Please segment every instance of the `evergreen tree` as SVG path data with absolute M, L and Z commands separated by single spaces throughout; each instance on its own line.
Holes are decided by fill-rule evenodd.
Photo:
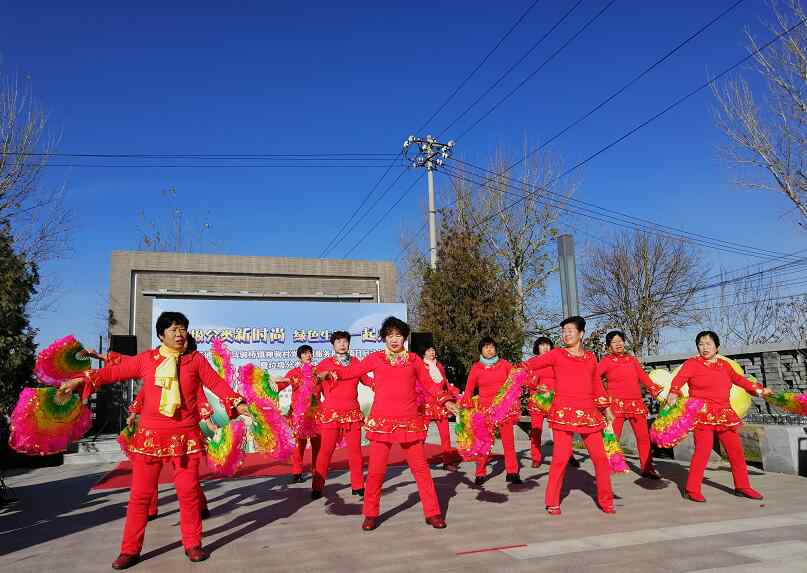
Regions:
M 481 336 L 491 336 L 497 341 L 499 356 L 515 362 L 521 361 L 524 338 L 524 330 L 517 294 L 512 281 L 503 276 L 493 256 L 485 254 L 483 236 L 470 226 L 461 224 L 450 228 L 444 224 L 438 249 L 438 265 L 434 271 L 422 260 L 423 284 L 416 314 L 419 328 L 433 333 L 435 345 L 440 360 L 447 368 L 450 381 L 463 388 L 469 367 L 479 358 L 478 345 Z
M 15 251 L 13 238 L 7 222 L 0 222 L 0 412 L 10 414 L 23 387 L 33 381 L 33 370 L 35 359 L 34 329 L 30 326 L 26 308 L 35 292 L 39 279 L 37 267 Z

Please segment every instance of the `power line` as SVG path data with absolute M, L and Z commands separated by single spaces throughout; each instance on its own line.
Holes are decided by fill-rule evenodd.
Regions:
M 428 125 L 446 106 L 450 102 L 496 51 L 532 10 L 541 0 L 534 0 L 530 5 L 519 17 L 499 40 L 496 44 L 482 59 L 466 77 L 460 83 L 438 108 L 423 124 L 416 132 L 423 132 Z
M 591 18 L 571 37 L 546 59 L 532 72 L 520 82 L 502 98 L 498 101 L 481 116 L 470 126 L 463 131 L 456 139 L 458 140 L 466 135 L 491 114 L 501 105 L 514 94 L 537 74 L 559 54 L 575 40 L 592 24 L 617 1 L 612 0 Z
M 528 157 L 541 150 L 547 145 L 560 137 L 587 119 L 630 88 L 657 67 L 667 60 L 684 47 L 698 37 L 746 0 L 738 0 L 687 37 L 618 89 L 587 112 L 547 140 L 542 143 L 523 158 L 507 167 L 502 173 L 505 173 L 521 163 Z M 542 40 L 541 38 L 516 64 L 520 63 Z M 397 260 L 403 253 L 414 242 L 414 238 L 398 255 Z M 464 161 L 454 159 L 460 163 L 466 164 Z M 505 75 L 512 70 L 514 65 Z
M 271 154 L 149 154 L 135 153 L 113 154 L 88 153 L 22 152 L 2 151 L 0 155 L 31 157 L 53 157 L 118 159 L 125 158 L 178 159 L 236 159 L 240 158 L 253 159 L 267 159 L 278 158 L 282 159 L 297 158 L 345 158 L 349 157 L 366 158 L 370 157 L 387 158 L 398 156 L 399 153 L 297 153 Z
M 513 64 L 502 74 L 489 87 L 446 126 L 437 136 L 440 137 L 453 126 L 494 89 L 521 63 L 553 33 L 571 14 L 582 2 L 582 0 L 578 0 L 567 12 L 563 14 L 559 20 L 546 32 Z
M 627 229 L 644 231 L 661 236 L 684 241 L 701 245 L 705 243 L 713 249 L 729 253 L 768 259 L 782 257 L 787 255 L 729 242 L 701 235 L 695 238 L 682 231 L 664 231 L 661 225 L 597 206 L 593 208 L 575 205 L 576 202 L 585 203 L 560 196 L 561 200 L 548 198 L 537 194 L 542 191 L 557 198 L 559 194 L 553 194 L 543 187 L 536 191 L 530 191 L 525 194 L 519 191 L 515 192 L 508 189 L 517 187 L 505 183 L 497 182 L 505 194 L 518 197 L 517 201 L 485 218 L 478 224 L 484 224 L 511 207 L 527 198 L 533 199 L 536 203 L 569 213 Z M 483 186 L 488 182 L 488 178 L 480 179 L 478 175 L 460 172 L 448 165 L 445 172 L 452 177 L 478 185 Z M 595 210 L 599 208 L 602 212 Z M 634 219 L 640 222 L 629 220 Z
M 550 185 L 573 172 L 617 145 L 645 127 L 649 125 L 686 101 L 724 76 L 730 73 L 770 46 L 777 42 L 796 28 L 804 24 L 806 20 L 802 20 L 778 34 L 764 44 L 721 72 L 716 76 L 680 97 L 660 111 L 635 126 L 622 135 L 580 161 L 559 175 Z M 502 209 L 489 215 L 484 222 L 488 221 L 505 211 L 510 209 L 521 203 L 528 198 L 536 195 L 541 189 L 535 191 L 531 191 L 506 206 Z
M 365 233 L 345 254 L 342 258 L 347 258 L 381 223 L 384 218 L 389 215 L 392 211 L 408 194 L 425 175 L 425 172 L 421 172 L 420 176 L 416 178 L 394 203 L 381 215 L 373 226 L 368 229 Z
M 282 168 L 360 168 L 367 169 L 382 168 L 386 166 L 382 164 L 314 164 L 307 163 L 285 164 L 166 164 L 94 164 L 68 163 L 48 163 L 43 165 L 31 164 L 27 166 L 45 168 L 59 167 L 76 168 L 104 168 L 127 169 L 162 168 L 162 169 L 191 168 L 205 169 L 210 168 Z M 407 166 L 403 162 L 396 165 Z M 394 167 L 397 163 L 393 163 L 390 167 Z
M 318 257 L 324 259 L 336 244 L 348 226 L 369 200 L 386 176 L 395 165 L 394 161 L 376 182 L 370 190 L 359 203 L 354 211 L 322 251 Z M 407 170 L 405 166 L 387 189 L 382 196 L 403 177 Z M 346 232 L 345 237 L 352 232 L 353 227 Z

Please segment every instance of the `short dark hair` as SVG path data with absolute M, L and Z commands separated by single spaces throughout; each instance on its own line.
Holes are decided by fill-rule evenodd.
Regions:
M 298 347 L 298 348 L 296 352 L 298 359 L 302 357 L 302 354 L 306 352 L 311 352 L 313 355 L 313 348 L 309 345 L 305 344 Z
M 567 324 L 574 324 L 578 331 L 582 332 L 585 331 L 586 323 L 585 318 L 576 315 L 568 317 L 562 321 L 561 320 L 560 327 L 563 328 Z
M 713 331 L 709 330 L 705 330 L 698 333 L 695 340 L 696 348 L 702 337 L 710 337 L 718 348 L 720 347 L 720 339 L 717 333 Z
M 189 320 L 185 315 L 179 312 L 167 311 L 161 313 L 158 318 L 155 326 L 158 337 L 164 336 L 164 331 L 174 325 L 178 325 L 187 329 L 189 325 Z
M 389 316 L 383 321 L 380 332 L 380 336 L 382 340 L 392 333 L 392 331 L 397 331 L 402 335 L 404 339 L 408 338 L 410 333 L 410 328 L 408 324 L 397 317 Z
M 607 333 L 605 338 L 605 342 L 606 346 L 610 345 L 611 341 L 617 336 L 621 338 L 624 343 L 626 339 L 624 332 L 619 330 L 614 330 Z
M 336 340 L 345 339 L 350 343 L 351 337 L 350 333 L 346 331 L 338 330 L 331 333 L 330 338 L 330 342 L 333 346 Z
M 539 349 L 540 345 L 545 344 L 549 345 L 551 349 L 555 347 L 551 339 L 545 336 L 541 336 L 534 341 L 533 348 L 533 354 L 538 355 L 540 350 Z
M 484 336 L 480 341 L 478 345 L 478 350 L 481 354 L 483 347 L 489 344 L 493 345 L 496 350 L 498 350 L 496 341 L 491 337 L 489 336 Z

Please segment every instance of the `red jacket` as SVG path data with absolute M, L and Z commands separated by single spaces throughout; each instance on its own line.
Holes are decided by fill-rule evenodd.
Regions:
M 550 425 L 554 429 L 580 433 L 589 433 L 602 430 L 605 426 L 605 418 L 599 410 L 608 406 L 610 401 L 597 374 L 597 361 L 593 353 L 587 352 L 582 356 L 574 356 L 565 349 L 557 348 L 539 356 L 531 357 L 524 365 L 533 372 L 548 366 L 553 368 L 555 380 L 555 393 L 549 416 Z
M 424 360 L 424 364 L 429 372 L 431 381 L 438 386 L 440 395 L 427 394 L 427 401 L 425 405 L 425 415 L 428 420 L 438 420 L 449 417 L 452 414 L 439 401 L 438 396 L 449 395 L 454 399 L 458 398 L 460 393 L 458 388 L 448 382 L 444 366 L 437 360 L 436 366 L 442 378 L 438 381 L 431 376 L 431 371 L 428 367 L 428 365 Z
M 598 377 L 606 379 L 608 395 L 611 399 L 611 408 L 615 416 L 622 417 L 647 416 L 648 412 L 644 404 L 640 384 L 643 384 L 655 398 L 663 389 L 654 383 L 641 366 L 638 360 L 633 356 L 628 354 L 616 355 L 609 354 L 604 357 L 598 366 Z
M 427 427 L 424 417 L 419 410 L 417 400 L 417 384 L 429 394 L 437 395 L 441 402 L 447 401 L 451 397 L 440 395 L 440 391 L 431 380 L 428 370 L 419 356 L 411 351 L 389 356 L 385 351 L 378 351 L 369 355 L 359 362 L 346 367 L 336 366 L 331 370 L 337 374 L 338 382 L 342 380 L 361 377 L 371 372 L 374 374 L 372 386 L 376 392 L 370 414 L 365 424 L 368 439 L 377 441 L 396 442 L 411 442 L 425 440 Z
M 293 410 L 293 406 L 298 398 L 298 394 L 303 380 L 303 374 L 300 367 L 298 366 L 287 372 L 284 377 L 290 380 L 287 382 L 280 382 L 277 384 L 279 392 L 280 391 L 290 386 L 292 387 L 292 393 L 290 407 L 288 414 L 291 415 Z M 319 404 L 321 389 L 316 374 L 316 367 L 312 373 L 314 387 L 312 396 L 315 402 Z
M 719 358 L 714 363 L 710 363 L 698 355 L 687 360 L 671 383 L 671 393 L 679 394 L 683 385 L 687 384 L 690 397 L 705 401 L 705 407 L 698 413 L 697 425 L 716 428 L 726 428 L 739 426 L 742 422 L 730 405 L 730 393 L 732 385 L 736 384 L 754 396 L 759 395 L 763 388 L 760 384 L 756 384 L 736 373 L 729 363 Z
M 203 442 L 198 425 L 200 420 L 199 407 L 199 395 L 202 385 L 207 386 L 219 398 L 231 417 L 237 415 L 235 408 L 244 399 L 230 388 L 218 375 L 203 355 L 196 351 L 180 356 L 178 373 L 181 403 L 172 417 L 168 417 L 159 412 L 162 389 L 155 385 L 155 369 L 165 358 L 160 355 L 158 349 L 151 349 L 132 357 L 122 357 L 119 362 L 86 373 L 87 381 L 96 389 L 103 385 L 131 379 L 141 379 L 143 399 L 140 422 L 130 447 L 130 452 L 161 457 L 169 457 L 202 452 Z
M 480 406 L 486 408 L 490 406 L 500 389 L 506 382 L 513 367 L 511 363 L 504 359 L 499 359 L 493 366 L 487 366 L 479 362 L 474 363 L 469 372 L 465 389 L 462 399 L 463 404 L 470 405 L 474 390 L 478 388 Z M 509 420 L 520 415 L 520 401 L 516 400 L 507 418 Z
M 344 378 L 337 381 L 326 379 L 321 382 L 321 389 L 323 398 L 316 415 L 317 422 L 321 428 L 336 427 L 342 424 L 350 424 L 363 421 L 363 417 L 358 399 L 358 382 L 368 385 L 372 384 L 366 377 L 362 377 Z M 332 371 L 339 365 L 335 358 L 331 356 L 322 360 L 316 367 L 317 371 L 322 372 Z M 355 365 L 359 363 L 359 359 L 351 355 L 349 365 Z
M 554 391 L 555 385 L 554 369 L 550 366 L 539 368 L 535 370 L 530 370 L 530 376 L 525 384 L 528 390 L 533 393 L 546 393 L 550 391 Z M 528 411 L 531 413 L 544 414 L 545 412 L 532 400 L 528 400 Z

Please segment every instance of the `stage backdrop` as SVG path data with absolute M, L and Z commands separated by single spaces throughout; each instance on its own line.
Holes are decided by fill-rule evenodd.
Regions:
M 406 305 L 401 303 L 345 303 L 278 301 L 155 298 L 153 305 L 153 324 L 162 311 L 179 311 L 190 319 L 190 332 L 197 341 L 198 349 L 209 358 L 210 343 L 213 338 L 221 338 L 231 351 L 236 368 L 250 362 L 270 371 L 272 375 L 281 376 L 297 365 L 296 349 L 303 344 L 308 344 L 314 348 L 314 364 L 333 353 L 329 338 L 332 331 L 345 330 L 351 333 L 351 354 L 359 358 L 384 347 L 378 335 L 382 321 L 391 314 L 406 321 Z M 360 384 L 358 396 L 365 414 L 372 399 L 372 392 Z M 286 412 L 290 399 L 290 388 L 281 393 L 281 406 Z M 159 342 L 154 332 L 153 346 L 157 346 Z

